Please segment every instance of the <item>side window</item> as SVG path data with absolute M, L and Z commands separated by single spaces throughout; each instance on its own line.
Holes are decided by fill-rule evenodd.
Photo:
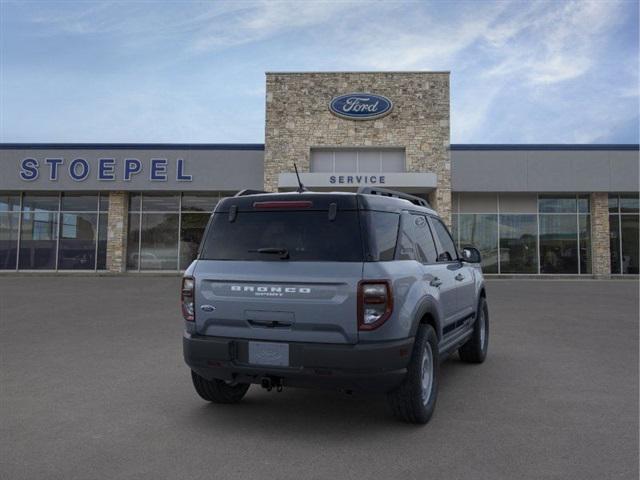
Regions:
M 426 217 L 422 215 L 412 215 L 414 228 L 417 253 L 418 260 L 419 260 L 423 263 L 432 263 L 436 262 L 437 256 L 437 252 L 433 237 L 427 221 Z
M 402 220 L 398 243 L 397 260 L 417 260 L 415 248 L 415 244 L 412 225 L 409 221 L 411 217 L 410 216 L 404 217 L 403 215 Z
M 431 217 L 430 221 L 433 231 L 439 242 L 438 255 L 438 261 L 444 262 L 456 260 L 458 257 L 453 240 L 445 225 L 438 218 Z

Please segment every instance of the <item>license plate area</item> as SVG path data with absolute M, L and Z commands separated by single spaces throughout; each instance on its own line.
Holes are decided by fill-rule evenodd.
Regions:
M 285 343 L 263 342 L 248 341 L 248 363 L 254 365 L 260 365 L 285 367 L 289 367 L 289 344 Z

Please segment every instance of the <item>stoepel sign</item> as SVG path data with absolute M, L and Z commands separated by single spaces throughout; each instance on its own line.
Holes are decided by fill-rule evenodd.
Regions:
M 350 94 L 341 95 L 333 98 L 329 104 L 329 108 L 332 113 L 343 118 L 355 120 L 369 120 L 379 118 L 388 114 L 393 109 L 393 103 L 386 97 L 379 95 L 368 93 L 348 93 Z
M 67 163 L 64 158 L 45 158 L 42 164 L 35 158 L 25 158 L 20 163 L 20 170 L 19 175 L 22 181 L 33 181 L 39 178 L 41 168 L 48 170 L 48 180 L 57 182 L 61 171 L 65 171 L 72 180 L 79 182 L 86 180 L 92 173 L 92 164 L 83 158 L 77 158 Z M 111 158 L 102 158 L 97 161 L 93 175 L 100 181 L 113 181 L 121 179 L 128 182 L 145 171 L 144 163 L 138 159 L 129 158 L 124 161 L 119 172 L 117 159 Z M 153 181 L 168 181 L 169 160 L 165 158 L 154 158 L 149 160 L 148 171 L 148 180 Z M 192 182 L 192 175 L 186 173 L 184 159 L 177 159 L 175 163 L 175 181 Z

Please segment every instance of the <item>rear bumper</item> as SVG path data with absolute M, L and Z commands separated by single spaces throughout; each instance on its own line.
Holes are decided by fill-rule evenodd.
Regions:
M 189 367 L 204 378 L 213 379 L 233 380 L 242 383 L 260 383 L 264 376 L 279 378 L 285 386 L 336 388 L 345 390 L 386 392 L 398 386 L 404 378 L 411 354 L 413 343 L 413 338 L 396 341 L 368 343 L 352 345 L 309 343 L 289 343 L 289 367 L 280 367 L 252 365 L 248 363 L 248 346 L 249 340 L 195 335 L 185 332 L 183 339 L 184 360 Z

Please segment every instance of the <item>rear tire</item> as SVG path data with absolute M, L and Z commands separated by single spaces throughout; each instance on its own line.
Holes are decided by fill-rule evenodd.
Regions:
M 192 381 L 195 389 L 199 396 L 205 400 L 215 403 L 226 404 L 231 404 L 238 403 L 245 395 L 251 384 L 230 384 L 220 379 L 207 380 L 191 370 Z
M 406 376 L 403 382 L 398 388 L 387 394 L 388 401 L 395 417 L 403 421 L 416 424 L 424 424 L 429 421 L 435 409 L 438 390 L 439 366 L 438 341 L 435 331 L 430 325 L 422 324 L 419 328 L 416 336 L 411 358 Z
M 489 316 L 487 303 L 485 298 L 481 297 L 479 303 L 473 333 L 470 339 L 462 346 L 457 350 L 462 361 L 470 363 L 482 363 L 486 358 L 488 348 L 489 334 Z

